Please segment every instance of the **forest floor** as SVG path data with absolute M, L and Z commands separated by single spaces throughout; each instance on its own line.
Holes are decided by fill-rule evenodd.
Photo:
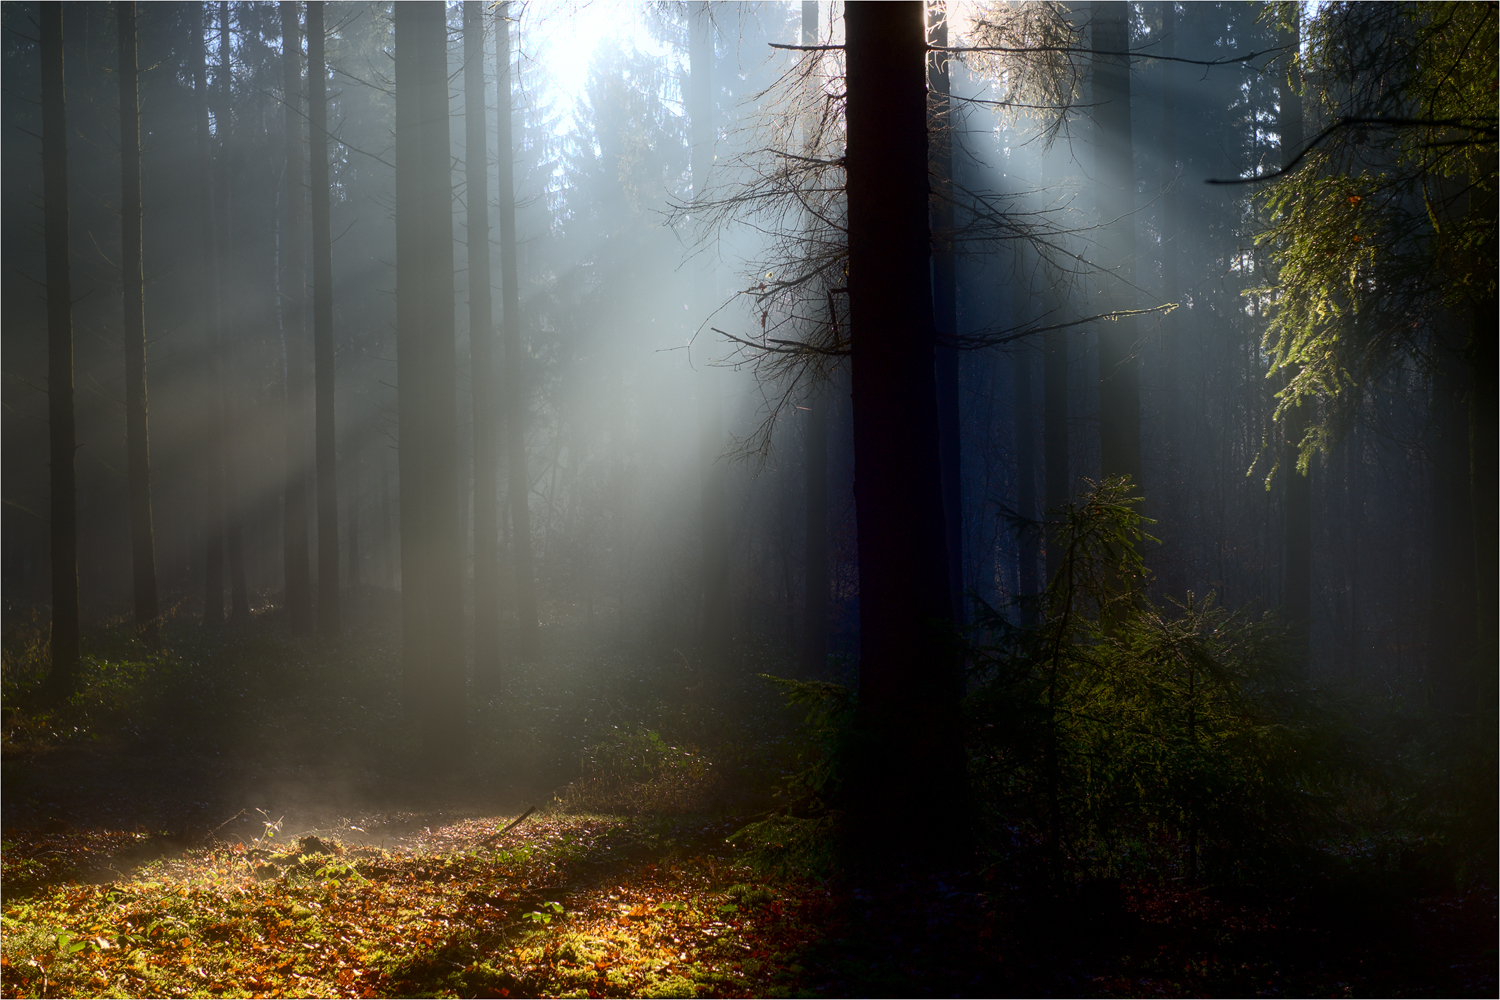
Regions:
M 0 995 L 9 996 L 1159 996 L 1494 996 L 1497 986 L 1495 887 L 1397 876 L 1259 892 L 1151 876 L 1053 895 L 1026 884 L 994 849 L 967 871 L 850 871 L 823 865 L 773 869 L 731 835 L 768 806 L 774 780 L 798 750 L 795 725 L 754 672 L 776 672 L 773 651 L 741 651 L 746 680 L 731 714 L 710 707 L 688 657 L 621 645 L 606 622 L 557 624 L 549 633 L 548 657 L 509 680 L 502 700 L 473 709 L 470 758 L 437 778 L 416 766 L 419 747 L 402 722 L 390 599 L 371 594 L 349 626 L 358 641 L 325 650 L 279 638 L 280 623 L 268 618 L 211 638 L 186 625 L 168 630 L 170 656 L 141 658 L 117 629 L 97 634 L 85 693 L 54 712 L 27 694 L 25 664 L 36 651 L 36 626 L 14 615 L 7 621 L 0 876 Z M 489 839 L 532 805 L 540 808 L 508 833 Z M 940 809 L 905 822 L 945 822 Z

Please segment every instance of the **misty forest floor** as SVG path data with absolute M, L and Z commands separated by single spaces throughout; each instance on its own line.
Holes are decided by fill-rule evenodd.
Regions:
M 622 643 L 609 621 L 572 621 L 547 630 L 547 656 L 509 679 L 501 699 L 473 708 L 470 758 L 438 776 L 417 767 L 420 749 L 400 719 L 394 601 L 369 593 L 348 626 L 355 639 L 330 650 L 288 641 L 273 617 L 208 638 L 186 623 L 168 631 L 169 656 L 143 658 L 118 628 L 94 635 L 87 689 L 62 711 L 48 711 L 27 692 L 26 658 L 36 654 L 34 622 L 7 620 L 0 931 L 0 994 L 7 996 L 756 996 L 760 995 L 1427 996 L 1495 995 L 1496 898 L 1493 887 L 1369 881 L 1274 892 L 1189 887 L 1165 874 L 1054 896 L 1028 884 L 995 848 L 964 872 L 843 871 L 824 865 L 773 869 L 729 835 L 771 804 L 771 786 L 796 750 L 795 727 L 754 673 L 779 670 L 775 651 L 741 649 L 742 684 L 717 684 L 719 711 L 704 694 L 713 686 L 671 644 Z M 484 841 L 532 804 L 540 810 L 492 844 Z M 938 802 L 929 815 L 891 818 L 896 823 L 946 823 Z

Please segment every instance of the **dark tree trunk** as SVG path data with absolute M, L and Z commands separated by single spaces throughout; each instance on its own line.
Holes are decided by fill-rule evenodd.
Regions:
M 929 110 L 931 125 L 930 154 L 934 195 L 931 200 L 931 214 L 934 237 L 931 269 L 934 306 L 934 323 L 939 340 L 936 349 L 936 382 L 946 540 L 954 621 L 961 626 L 964 620 L 962 489 L 961 457 L 959 357 L 957 346 L 957 275 L 952 243 L 955 225 L 952 195 L 953 169 L 953 129 L 948 58 L 943 52 L 928 55 Z M 948 46 L 948 17 L 946 0 L 927 0 L 928 43 L 939 48 Z
M 122 182 L 121 207 L 122 270 L 125 377 L 127 477 L 131 528 L 134 610 L 136 630 L 148 645 L 156 647 L 159 637 L 159 612 L 152 522 L 145 334 L 141 186 L 140 127 L 137 52 L 137 5 L 133 0 L 117 4 Z
M 1179 266 L 1179 247 L 1184 229 L 1177 186 L 1177 63 L 1168 60 L 1175 55 L 1176 29 L 1176 0 L 1159 3 L 1162 19 L 1161 54 L 1169 59 L 1161 63 L 1161 135 L 1158 183 L 1160 206 L 1162 301 L 1181 302 L 1182 295 Z M 1183 470 L 1185 435 L 1180 403 L 1183 368 L 1181 361 L 1180 310 L 1160 315 L 1162 373 L 1158 381 L 1156 416 L 1164 454 L 1159 466 L 1166 473 L 1163 481 L 1155 485 L 1153 497 L 1163 523 L 1158 534 L 1180 536 L 1186 528 L 1183 517 L 1186 475 Z M 1183 597 L 1187 589 L 1180 540 L 1174 540 L 1156 572 L 1164 593 Z
M 1463 361 L 1459 338 L 1450 332 L 1439 337 L 1433 352 L 1433 376 L 1427 444 L 1432 480 L 1432 545 L 1428 651 L 1429 677 L 1436 705 L 1445 711 L 1459 713 L 1467 711 L 1472 695 L 1466 676 L 1476 634 L 1475 555 L 1474 508 L 1470 488 L 1470 431 L 1467 401 L 1471 395 L 1470 374 Z M 1438 328 L 1452 332 L 1458 326 L 1449 315 Z
M 317 485 L 318 589 L 317 627 L 324 640 L 336 638 L 341 630 L 340 577 L 335 415 L 335 374 L 327 118 L 324 2 L 312 0 L 307 5 L 311 212 L 313 268 L 313 329 L 315 377 L 315 444 Z
M 697 366 L 702 547 L 702 641 L 706 657 L 719 667 L 728 653 L 732 626 L 730 602 L 726 466 L 721 459 L 725 444 L 719 371 L 712 358 L 704 358 Z M 709 3 L 695 4 L 690 14 L 690 73 L 688 103 L 694 197 L 703 196 L 713 160 L 714 139 L 712 66 L 713 58 L 713 29 Z M 695 285 L 694 317 L 705 315 L 711 277 L 703 274 Z
M 223 456 L 224 511 L 225 519 L 224 542 L 229 570 L 231 621 L 242 622 L 249 617 L 249 601 L 242 533 L 243 501 L 238 492 L 238 451 L 234 443 L 234 435 L 225 433 Z M 220 153 L 220 188 L 222 196 L 221 231 L 223 250 L 219 257 L 227 273 L 233 273 L 232 209 L 230 128 L 232 107 L 232 51 L 229 22 L 230 12 L 227 0 L 221 0 L 218 7 L 219 53 L 219 69 L 221 96 L 218 125 Z M 231 359 L 223 338 L 231 332 L 225 329 L 226 321 L 233 322 L 234 312 L 230 282 L 220 282 L 220 378 Z M 234 394 L 226 394 L 223 400 L 221 417 L 227 430 L 235 426 Z
M 1069 345 L 1067 329 L 1048 330 L 1043 336 L 1043 380 L 1044 400 L 1043 423 L 1044 475 L 1044 503 L 1048 514 L 1060 508 L 1068 501 L 1071 490 L 1068 414 L 1068 381 Z M 1059 276 L 1044 270 L 1048 284 L 1043 291 L 1044 325 L 1052 326 L 1063 322 L 1061 305 L 1064 299 Z M 1059 535 L 1049 533 L 1045 541 L 1045 569 L 1047 586 L 1055 579 L 1063 564 L 1063 541 Z
M 75 455 L 76 448 L 70 262 L 67 142 L 62 3 L 48 2 L 40 4 L 40 42 L 45 251 L 48 330 L 48 415 L 50 459 L 51 660 L 48 686 L 59 701 L 72 692 L 76 683 L 80 652 L 80 618 L 77 558 Z
M 204 328 L 204 418 L 205 442 L 203 495 L 205 536 L 204 625 L 214 627 L 224 624 L 224 489 L 225 447 L 224 384 L 221 367 L 222 338 L 214 207 L 212 140 L 210 132 L 210 112 L 202 4 L 191 5 L 192 24 L 191 64 L 197 101 L 199 226 L 200 254 L 200 289 L 202 296 Z
M 952 633 L 952 609 L 942 494 L 930 275 L 924 4 L 852 2 L 845 7 L 847 75 L 847 175 L 851 357 L 861 645 L 857 724 L 866 750 L 850 778 L 854 827 L 864 846 L 879 851 L 905 846 L 935 858 L 961 847 L 962 839 L 949 825 L 889 823 L 890 816 L 914 814 L 938 801 L 963 823 L 965 808 L 963 749 L 958 728 L 961 679 Z
M 827 415 L 828 405 L 821 392 L 809 397 L 806 435 L 805 549 L 804 578 L 805 591 L 802 666 L 804 676 L 815 678 L 822 677 L 827 668 L 829 575 L 828 560 L 827 518 L 828 514 Z
M 303 181 L 301 47 L 297 3 L 284 0 L 279 4 L 283 40 L 282 53 L 285 152 L 283 178 L 284 224 L 281 241 L 281 305 L 285 367 L 285 457 L 286 475 L 283 506 L 283 546 L 285 597 L 293 633 L 310 635 L 314 626 L 309 560 L 307 496 L 308 452 L 306 437 L 306 374 L 304 308 L 305 280 Z
M 1497 665 L 1497 604 L 1500 600 L 1496 570 L 1500 567 L 1500 538 L 1496 535 L 1500 516 L 1500 495 L 1496 495 L 1500 474 L 1500 430 L 1496 425 L 1500 407 L 1497 390 L 1497 371 L 1500 367 L 1500 330 L 1496 330 L 1500 304 L 1494 295 L 1473 303 L 1467 358 L 1472 376 L 1472 393 L 1470 399 L 1470 491 L 1474 533 L 1476 630 L 1475 637 L 1475 711 L 1485 728 L 1480 737 L 1493 747 L 1495 740 Z M 1493 194 L 1487 200 L 1488 216 L 1495 217 Z
M 1135 262 L 1134 179 L 1129 56 L 1129 4 L 1122 0 L 1097 0 L 1093 4 L 1093 46 L 1096 51 L 1091 68 L 1094 109 L 1100 236 L 1100 265 L 1104 270 L 1102 311 L 1134 309 Z M 1129 476 L 1138 489 L 1142 484 L 1137 323 L 1132 316 L 1101 324 L 1098 337 L 1100 384 L 1100 459 L 1102 476 Z
M 491 260 L 490 256 L 487 133 L 484 116 L 485 104 L 483 3 L 479 0 L 466 0 L 463 10 L 465 95 L 468 276 L 469 286 L 469 329 L 473 424 L 474 642 L 474 672 L 476 687 L 487 693 L 494 692 L 500 678 L 498 515 L 497 505 L 498 469 Z M 502 19 L 497 22 L 497 31 L 508 32 L 508 24 Z
M 521 336 L 515 214 L 515 191 L 513 165 L 511 48 L 509 34 L 509 3 L 501 4 L 501 28 L 497 35 L 497 162 L 498 166 L 497 193 L 499 211 L 504 333 L 505 420 L 504 424 L 507 465 L 507 491 L 511 525 L 512 558 L 515 572 L 519 654 L 528 659 L 538 653 L 538 616 L 529 513 L 530 483 L 525 450 L 525 437 L 529 394 Z
M 1013 383 L 1013 421 L 1016 470 L 1016 514 L 1027 525 L 1037 520 L 1036 499 L 1036 463 L 1035 418 L 1032 385 L 1033 349 L 1024 344 L 1014 347 L 1011 356 Z M 1028 527 L 1022 530 L 1018 546 L 1019 565 L 1017 579 L 1019 596 L 1035 597 L 1041 589 L 1038 584 L 1038 535 Z

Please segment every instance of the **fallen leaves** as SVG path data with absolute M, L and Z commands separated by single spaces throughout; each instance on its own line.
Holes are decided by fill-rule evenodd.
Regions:
M 612 997 L 661 992 L 727 996 L 761 994 L 793 985 L 777 955 L 805 944 L 812 930 L 781 918 L 781 904 L 761 907 L 753 923 L 732 899 L 745 900 L 747 871 L 736 864 L 717 829 L 688 857 L 621 820 L 554 817 L 541 820 L 494 852 L 457 848 L 473 843 L 472 827 L 494 828 L 493 821 L 471 821 L 421 833 L 414 853 L 359 850 L 311 837 L 267 851 L 222 844 L 185 851 L 180 857 L 143 866 L 130 877 L 105 885 L 60 884 L 9 903 L 2 915 L 6 938 L 0 956 L 0 996 L 35 996 L 43 985 L 54 996 L 132 995 L 317 996 L 581 994 Z M 7 864 L 34 856 L 17 844 L 7 843 Z M 96 836 L 91 851 L 131 840 Z

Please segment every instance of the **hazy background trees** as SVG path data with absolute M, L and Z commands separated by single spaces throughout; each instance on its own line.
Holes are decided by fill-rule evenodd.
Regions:
M 139 6 L 141 269 L 118 250 L 132 244 L 120 101 L 123 6 L 69 5 L 61 11 L 67 96 L 80 602 L 85 622 L 120 614 L 209 622 L 252 615 L 285 615 L 289 627 L 399 588 L 443 642 L 450 702 L 473 663 L 497 672 L 566 623 L 653 644 L 715 669 L 763 638 L 814 674 L 847 678 L 861 629 L 848 307 L 842 274 L 841 53 L 789 54 L 765 43 L 844 42 L 844 9 L 775 4 L 612 11 L 631 30 L 570 63 L 549 54 L 560 23 L 540 7 L 471 12 L 469 49 L 461 7 L 425 8 L 429 112 L 453 125 L 425 143 L 424 250 L 420 323 L 452 324 L 451 346 L 418 354 L 425 417 L 412 417 L 398 393 L 414 387 L 399 341 L 406 328 L 401 233 L 402 50 L 390 4 L 323 4 L 321 60 L 312 39 L 283 44 L 317 19 L 297 3 Z M 1483 489 L 1450 511 L 1486 450 L 1467 422 L 1483 336 L 1452 344 L 1428 307 L 1399 339 L 1355 321 L 1384 347 L 1350 395 L 1273 370 L 1316 371 L 1278 338 L 1294 232 L 1258 246 L 1255 236 L 1294 207 L 1258 186 L 1202 183 L 1276 172 L 1298 152 L 1296 84 L 1306 80 L 1304 140 L 1344 113 L 1362 72 L 1410 73 L 1397 64 L 1337 70 L 1328 42 L 1362 6 L 1304 11 L 1301 70 L 1290 72 L 1287 13 L 1264 5 L 1144 3 L 1029 7 L 1009 39 L 1063 39 L 1052 91 L 1006 91 L 975 52 L 946 64 L 949 150 L 953 338 L 942 398 L 951 453 L 949 587 L 996 605 L 1040 589 L 1056 567 L 1056 548 L 1005 519 L 1038 515 L 1120 463 L 1105 454 L 1119 407 L 1139 412 L 1139 479 L 1161 544 L 1146 551 L 1158 594 L 1305 613 L 1311 674 L 1384 684 L 1419 702 L 1441 687 L 1454 708 L 1449 615 L 1477 622 L 1488 592 L 1470 541 L 1449 537 L 1487 502 Z M 35 4 L 5 5 L 4 284 L 4 588 L 9 607 L 49 604 L 50 419 L 47 321 L 41 199 L 42 79 Z M 792 205 L 780 231 L 756 205 L 700 242 L 694 198 L 774 146 L 787 172 L 766 182 L 828 195 Z M 1310 153 L 1307 176 L 1344 184 L 1356 153 L 1411 172 L 1421 161 L 1400 142 L 1360 144 L 1350 129 Z M 149 378 L 152 520 L 142 521 L 125 428 L 142 379 Z M 1311 386 L 1306 479 L 1290 478 L 1283 388 Z M 807 339 L 827 352 L 769 374 L 744 347 Z M 1328 233 L 1344 241 L 1383 189 L 1349 188 Z M 1003 14 L 955 5 L 947 21 L 949 46 L 973 48 L 982 17 Z M 444 537 L 441 571 L 406 551 L 420 524 Z M 1476 182 L 1451 201 L 1455 219 L 1482 218 L 1492 189 Z M 153 552 L 161 599 L 147 608 L 132 571 Z M 1420 229 L 1418 189 L 1397 185 L 1387 204 Z M 1087 322 L 1108 306 L 1177 307 L 1111 323 Z M 1108 394 L 1122 364 L 1138 372 L 1134 405 Z M 782 136 L 755 130 L 803 88 Z M 1440 308 L 1482 319 L 1483 289 Z M 144 275 L 140 325 L 129 321 L 132 265 Z M 317 110 L 318 83 L 326 86 L 326 185 Z M 143 345 L 128 380 L 120 346 L 128 334 Z M 327 264 L 301 220 L 306 197 Z M 827 644 L 807 620 L 826 607 Z M 1445 288 L 1480 279 L 1445 270 Z M 313 505 L 297 513 L 299 475 Z M 1482 226 L 1459 230 L 1483 249 Z M 1445 184 L 1482 170 L 1452 167 Z

